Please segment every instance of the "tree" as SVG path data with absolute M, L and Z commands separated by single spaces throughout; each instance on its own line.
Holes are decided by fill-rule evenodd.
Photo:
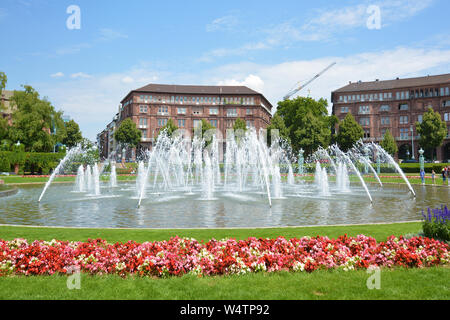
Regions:
M 62 141 L 66 133 L 62 116 L 62 112 L 56 112 L 54 108 L 47 99 L 40 99 L 37 91 L 30 86 L 24 85 L 24 91 L 15 91 L 10 100 L 14 110 L 12 114 L 12 125 L 9 131 L 9 137 L 12 142 L 19 141 L 25 145 L 25 150 L 35 152 L 51 152 L 57 141 Z
M 433 149 L 437 147 L 441 146 L 447 134 L 447 129 L 446 124 L 441 118 L 439 112 L 435 112 L 432 108 L 428 108 L 428 111 L 424 113 L 422 123 L 416 122 L 416 128 L 417 132 L 420 136 L 419 143 L 422 146 L 427 149 Z
M 272 118 L 270 123 L 268 127 L 267 128 L 267 142 L 270 147 L 271 143 L 272 130 L 278 130 L 278 134 L 280 138 L 285 140 L 286 141 L 290 144 L 289 130 L 287 128 L 282 117 L 276 112 Z
M 132 147 L 136 147 L 139 143 L 141 139 L 142 133 L 139 129 L 137 129 L 136 125 L 130 118 L 126 118 L 128 119 L 123 120 L 120 125 L 118 129 L 114 132 L 114 137 L 120 144 Z
M 388 153 L 392 156 L 393 156 L 398 152 L 398 148 L 394 138 L 388 129 L 385 133 L 383 139 L 380 143 L 380 146 Z
M 336 137 L 337 144 L 341 150 L 346 151 L 352 147 L 356 142 L 364 137 L 364 131 L 361 126 L 357 123 L 351 113 L 348 113 L 344 119 L 339 125 L 339 129 L 338 133 Z
M 174 132 L 179 129 L 178 128 L 175 124 L 172 119 L 169 119 L 166 125 L 161 128 L 158 133 L 158 135 L 156 139 L 158 139 L 159 135 L 163 132 L 165 131 L 168 137 L 172 137 L 173 132 Z
M 233 130 L 235 131 L 239 130 L 243 130 L 245 132 L 247 130 L 246 123 L 243 119 L 239 118 L 237 118 L 233 126 Z
M 3 90 L 4 89 L 5 89 L 7 81 L 7 77 L 5 73 L 4 72 L 0 72 L 0 98 Z M 3 108 L 3 102 L 1 102 L 0 109 L 1 111 Z
M 331 130 L 330 129 L 330 121 L 327 108 L 328 104 L 326 99 L 315 100 L 311 98 L 303 97 L 298 97 L 295 99 L 282 101 L 278 102 L 278 106 L 276 115 L 280 116 L 283 121 L 286 128 L 291 145 L 294 153 L 298 153 L 301 147 L 305 152 L 307 156 L 316 150 L 318 146 L 327 147 L 330 141 Z M 280 131 L 280 136 L 284 135 Z M 280 123 L 277 125 L 283 127 Z
M 62 142 L 64 144 L 68 147 L 71 148 L 75 146 L 81 142 L 83 138 L 79 126 L 74 120 L 71 120 L 66 123 L 66 135 Z

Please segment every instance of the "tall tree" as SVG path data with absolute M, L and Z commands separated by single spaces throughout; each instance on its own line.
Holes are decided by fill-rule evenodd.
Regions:
M 65 136 L 65 130 L 64 123 L 62 119 L 62 112 L 56 112 L 54 108 L 47 99 L 40 99 L 38 92 L 30 86 L 24 85 L 24 91 L 15 91 L 11 99 L 11 105 L 14 110 L 12 116 L 12 125 L 8 135 L 13 142 L 19 141 L 25 145 L 26 151 L 41 152 L 52 152 L 56 142 L 61 141 Z
M 66 123 L 66 136 L 62 141 L 62 143 L 66 145 L 67 147 L 71 148 L 75 146 L 80 143 L 83 139 L 79 126 L 74 120 L 71 120 Z
M 4 89 L 5 89 L 7 81 L 7 77 L 5 73 L 0 71 L 0 98 L 3 90 Z M 3 102 L 0 102 L 0 110 L 4 109 L 3 108 Z
M 130 118 L 126 118 L 128 119 L 123 120 L 120 125 L 118 129 L 114 132 L 114 137 L 120 144 L 132 147 L 136 147 L 139 143 L 141 139 L 142 133 L 139 129 L 137 129 L 136 125 Z
M 164 131 L 165 131 L 168 137 L 171 137 L 174 131 L 175 132 L 178 128 L 175 124 L 172 119 L 169 119 L 166 125 L 164 126 L 159 130 L 158 135 L 156 139 L 157 140 L 160 134 Z
M 357 123 L 351 113 L 348 113 L 344 119 L 344 120 L 340 122 L 339 127 L 338 133 L 336 137 L 337 143 L 342 150 L 346 151 L 352 147 L 356 142 L 364 137 L 364 131 L 361 126 Z
M 398 148 L 394 138 L 388 129 L 385 133 L 383 139 L 380 143 L 380 146 L 387 152 L 392 156 L 393 156 L 398 152 Z
M 416 128 L 417 132 L 420 136 L 419 143 L 422 146 L 427 149 L 433 149 L 437 147 L 441 146 L 447 134 L 447 129 L 446 122 L 442 121 L 441 117 L 439 112 L 435 112 L 432 108 L 428 108 L 427 112 L 424 113 L 422 123 L 416 122 Z
M 278 108 L 276 113 L 282 118 L 289 133 L 289 137 L 294 153 L 297 153 L 302 147 L 307 156 L 316 150 L 318 146 L 327 147 L 330 141 L 331 130 L 330 129 L 330 119 L 327 108 L 328 104 L 326 99 L 315 100 L 308 97 L 298 97 L 295 99 L 278 102 Z
M 243 130 L 245 132 L 247 130 L 246 123 L 243 119 L 239 118 L 237 118 L 233 126 L 233 129 L 234 131 L 239 130 Z
M 278 134 L 280 138 L 284 139 L 286 141 L 290 144 L 291 143 L 289 135 L 289 131 L 284 122 L 283 118 L 276 112 L 272 118 L 270 123 L 268 127 L 267 128 L 267 142 L 270 147 L 271 144 L 272 130 L 278 130 Z

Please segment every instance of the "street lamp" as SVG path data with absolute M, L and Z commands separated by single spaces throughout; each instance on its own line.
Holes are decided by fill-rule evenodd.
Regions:
M 412 149 L 412 155 L 411 159 L 415 160 L 413 159 L 415 159 L 414 153 L 415 155 L 414 148 L 414 136 L 413 127 L 411 124 L 410 129 L 411 133 Z

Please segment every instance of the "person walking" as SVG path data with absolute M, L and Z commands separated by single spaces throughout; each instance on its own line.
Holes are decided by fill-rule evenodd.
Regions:
M 420 175 L 422 182 L 423 186 L 425 183 L 425 172 L 422 168 L 420 171 Z
M 432 177 L 432 184 L 435 185 L 435 172 L 433 168 L 432 170 L 432 175 L 431 173 Z

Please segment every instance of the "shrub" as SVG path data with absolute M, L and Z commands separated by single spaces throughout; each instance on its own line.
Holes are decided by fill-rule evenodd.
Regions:
M 10 172 L 11 166 L 10 162 L 8 158 L 5 154 L 1 153 L 0 154 L 0 172 Z
M 450 212 L 447 207 L 442 206 L 441 208 L 437 208 L 432 210 L 429 207 L 426 215 L 422 212 L 424 220 L 423 225 L 423 232 L 426 237 L 433 238 L 445 241 L 450 241 Z

